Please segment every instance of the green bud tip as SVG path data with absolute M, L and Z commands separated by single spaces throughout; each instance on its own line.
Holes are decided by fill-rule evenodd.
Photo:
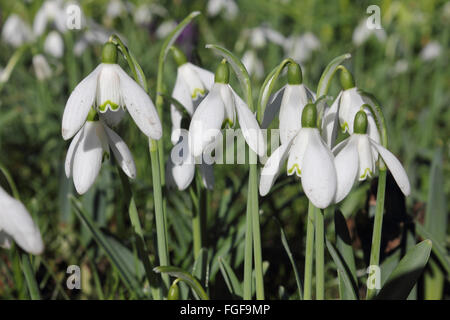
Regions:
M 185 55 L 180 49 L 175 46 L 172 46 L 171 49 L 174 59 L 178 66 L 182 66 L 183 64 L 187 63 L 187 59 Z
M 86 119 L 88 121 L 98 121 L 99 119 L 99 117 L 97 111 L 93 108 L 91 108 Z
M 224 58 L 221 63 L 216 70 L 215 75 L 215 82 L 218 83 L 228 84 L 229 82 L 229 69 L 228 64 Z
M 177 284 L 179 280 L 180 279 L 176 279 L 173 283 L 169 289 L 167 299 L 170 300 L 179 300 L 179 288 Z
M 300 65 L 296 63 L 290 63 L 288 66 L 288 70 L 287 74 L 288 80 L 288 84 L 293 85 L 303 84 L 302 83 L 302 71 Z
M 116 45 L 111 42 L 108 42 L 104 44 L 102 50 L 102 55 L 101 59 L 102 63 L 116 64 L 118 59 L 117 49 Z
M 340 83 L 344 90 L 350 89 L 355 87 L 355 84 L 354 79 L 352 75 L 345 67 L 341 66 L 340 69 L 341 70 L 340 75 Z
M 304 128 L 317 128 L 317 110 L 315 104 L 311 103 L 308 103 L 304 108 L 302 112 L 302 116 L 301 121 L 303 129 Z
M 357 112 L 355 116 L 354 121 L 353 129 L 354 133 L 359 134 L 366 134 L 367 132 L 368 123 L 367 119 L 367 115 L 365 111 L 363 109 L 365 105 L 364 104 L 361 108 L 361 110 Z

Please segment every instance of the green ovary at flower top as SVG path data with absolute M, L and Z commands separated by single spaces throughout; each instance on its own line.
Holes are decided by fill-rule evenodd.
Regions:
M 300 177 L 303 189 L 306 195 L 314 205 L 319 208 L 325 208 L 333 203 L 336 191 L 336 187 L 337 181 L 333 155 L 321 137 L 319 129 L 317 127 L 317 112 L 315 104 L 309 103 L 303 109 L 301 117 L 301 128 L 290 139 L 287 143 L 283 144 L 272 153 L 261 172 L 259 191 L 262 196 L 267 195 L 275 181 L 281 170 L 283 163 L 288 159 L 287 170 L 287 174 L 291 175 L 295 174 Z M 300 123 L 300 118 L 296 120 Z
M 172 97 L 179 101 L 186 110 L 189 115 L 192 116 L 201 100 L 210 89 L 214 83 L 214 73 L 199 67 L 187 61 L 186 55 L 177 48 L 173 46 L 171 49 L 175 60 L 178 66 L 176 79 L 174 88 L 172 93 Z M 171 140 L 173 144 L 179 143 L 182 114 L 172 103 L 171 108 L 171 115 L 172 127 Z
M 239 97 L 229 84 L 229 68 L 226 61 L 222 61 L 217 70 L 215 76 L 215 81 L 210 91 L 197 108 L 192 117 L 189 129 L 189 147 L 194 157 L 200 156 L 208 145 L 214 142 L 216 137 L 224 122 L 228 120 L 234 125 L 236 114 L 244 137 L 249 147 L 257 154 L 261 156 L 265 154 L 266 146 L 263 135 L 255 116 L 244 101 Z
M 353 123 L 356 114 L 360 109 L 361 105 L 366 104 L 374 107 L 374 102 L 369 98 L 361 93 L 359 89 L 355 86 L 355 82 L 350 72 L 342 66 L 341 68 L 340 81 L 343 89 L 334 101 L 330 108 L 327 108 L 324 113 L 323 126 L 323 135 L 331 148 L 334 147 L 335 142 L 339 125 L 345 133 L 353 134 Z M 364 108 L 367 115 L 368 126 L 367 133 L 371 139 L 380 144 L 380 134 L 377 127 L 375 119 L 368 108 Z
M 343 200 L 351 190 L 352 186 L 358 181 L 362 181 L 372 176 L 376 169 L 376 163 L 379 153 L 389 169 L 402 192 L 407 196 L 410 194 L 410 185 L 408 177 L 403 167 L 396 157 L 388 150 L 372 139 L 368 133 L 369 125 L 367 113 L 368 111 L 364 104 L 354 117 L 352 135 L 334 147 L 333 152 L 335 155 L 335 163 L 337 175 L 337 188 L 335 202 Z
M 103 46 L 102 55 L 102 63 L 76 86 L 69 98 L 65 107 L 62 122 L 62 135 L 65 140 L 69 139 L 75 135 L 83 126 L 90 111 L 93 106 L 100 114 L 100 119 L 109 125 L 114 126 L 120 121 L 124 114 L 126 108 L 139 129 L 147 136 L 152 139 L 157 140 L 161 138 L 162 134 L 162 126 L 156 110 L 153 103 L 145 90 L 130 77 L 124 71 L 117 63 L 117 49 L 114 44 L 108 42 Z

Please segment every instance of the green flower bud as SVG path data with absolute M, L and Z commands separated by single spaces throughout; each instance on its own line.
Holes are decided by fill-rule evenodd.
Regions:
M 225 59 L 221 61 L 221 63 L 216 70 L 215 75 L 215 82 L 218 83 L 228 84 L 229 82 L 229 68 L 227 63 Z
M 302 71 L 300 65 L 296 63 L 290 63 L 288 66 L 288 70 L 287 74 L 288 80 L 288 84 L 293 85 L 303 84 L 302 83 Z
M 317 128 L 317 110 L 315 104 L 309 103 L 303 108 L 302 115 L 301 121 L 303 129 L 304 128 Z
M 179 288 L 177 284 L 179 280 L 180 279 L 176 279 L 173 283 L 169 289 L 167 299 L 170 300 L 179 300 Z
M 97 111 L 93 108 L 91 108 L 88 115 L 86 120 L 89 121 L 98 121 L 99 119 L 99 117 Z
M 361 110 L 356 113 L 354 121 L 353 129 L 354 133 L 361 134 L 366 134 L 367 132 L 368 123 L 367 119 L 367 115 L 365 111 L 361 109 Z M 365 105 L 362 106 L 362 107 L 363 108 Z
M 171 49 L 173 56 L 178 66 L 180 66 L 186 63 L 187 63 L 187 59 L 185 55 L 181 50 L 174 46 L 172 46 Z
M 117 49 L 116 45 L 110 42 L 108 42 L 104 44 L 102 50 L 102 54 L 101 59 L 102 63 L 116 64 L 118 59 Z
M 355 87 L 355 84 L 354 79 L 352 75 L 345 67 L 341 66 L 340 69 L 341 70 L 340 75 L 340 83 L 344 90 L 350 89 Z

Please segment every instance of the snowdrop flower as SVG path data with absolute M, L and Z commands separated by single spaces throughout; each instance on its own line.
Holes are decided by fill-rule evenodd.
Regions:
M 38 255 L 43 252 L 44 247 L 40 232 L 37 226 L 33 221 L 28 211 L 22 203 L 9 195 L 4 189 L 0 187 L 0 246 L 6 248 L 10 249 L 13 240 L 24 250 L 32 254 Z
M 311 58 L 312 53 L 320 48 L 320 41 L 312 32 L 308 32 L 300 36 L 291 36 L 286 39 L 284 46 L 285 51 L 287 56 L 289 56 L 294 60 L 302 64 Z
M 235 18 L 237 16 L 239 9 L 237 5 L 234 0 L 210 0 L 208 1 L 207 10 L 208 14 L 211 18 L 216 16 L 223 11 L 224 12 L 224 16 L 227 20 L 231 20 Z
M 109 0 L 106 10 L 106 14 L 109 18 L 113 19 L 122 16 L 122 15 L 127 13 L 128 9 L 127 8 L 128 2 L 126 6 L 121 0 L 111 0 L 110 2 Z
M 49 33 L 46 38 L 44 44 L 44 51 L 48 54 L 56 58 L 60 58 L 63 56 L 64 52 L 64 44 L 63 40 L 61 36 L 58 32 L 53 30 L 53 31 L 49 32 Z
M 253 50 L 247 50 L 244 54 L 242 58 L 242 62 L 248 71 L 249 74 L 254 76 L 257 79 L 262 79 L 264 75 L 264 67 L 262 62 L 257 56 L 256 52 Z
M 260 156 L 265 155 L 266 147 L 262 133 L 254 114 L 250 110 L 246 104 L 235 92 L 229 84 L 229 69 L 226 61 L 222 61 L 217 70 L 215 76 L 215 81 L 210 91 L 197 108 L 192 118 L 189 129 L 189 147 L 194 157 L 200 156 L 208 145 L 215 142 L 216 137 L 220 134 L 220 130 L 222 125 L 225 120 L 232 124 L 235 123 L 236 112 L 244 138 L 251 149 Z
M 45 80 L 51 77 L 52 73 L 52 71 L 46 59 L 42 54 L 40 54 L 33 56 L 32 61 L 32 62 L 37 79 L 41 81 Z
M 435 59 L 440 56 L 442 49 L 441 45 L 436 41 L 431 41 L 424 47 L 420 53 L 420 58 L 424 61 L 430 61 Z
M 102 27 L 103 26 L 98 25 L 91 21 L 88 21 L 89 25 L 90 25 L 89 29 L 85 31 L 79 40 L 75 43 L 74 47 L 74 51 L 75 55 L 80 56 L 85 50 L 89 45 L 96 44 L 103 44 L 109 40 L 110 32 Z
M 38 36 L 42 35 L 46 29 L 48 24 L 53 24 L 59 32 L 64 32 L 67 30 L 66 23 L 67 16 L 63 6 L 63 2 L 60 0 L 46 0 L 37 12 L 34 19 L 33 25 L 33 29 L 34 33 Z
M 176 28 L 177 24 L 174 20 L 167 20 L 160 24 L 155 33 L 157 37 L 157 38 L 161 39 L 165 38 Z
M 301 118 L 303 109 L 307 103 L 315 100 L 315 94 L 302 83 L 302 71 L 300 66 L 295 63 L 288 64 L 288 83 L 273 95 L 265 111 L 262 128 L 266 128 L 272 121 L 279 109 L 279 118 L 280 138 L 281 144 L 285 144 L 295 135 L 301 127 Z
M 407 196 L 410 194 L 410 184 L 406 172 L 396 157 L 388 150 L 375 141 L 367 134 L 368 124 L 368 118 L 365 111 L 359 110 L 356 115 L 353 123 L 354 127 L 353 134 L 348 138 L 336 146 L 333 150 L 337 175 L 337 188 L 335 202 L 340 202 L 349 193 L 356 181 L 362 181 L 372 176 L 376 169 L 376 163 L 379 153 L 403 193 Z
M 7 43 L 14 47 L 18 47 L 25 43 L 33 41 L 34 37 L 33 33 L 31 29 L 19 16 L 15 14 L 11 14 L 7 19 L 3 26 L 2 35 L 2 39 Z
M 124 141 L 112 130 L 101 121 L 95 120 L 88 120 L 74 137 L 70 145 L 66 156 L 65 165 L 65 173 L 68 178 L 73 177 L 73 181 L 76 189 L 79 194 L 84 194 L 91 187 L 99 173 L 105 152 L 109 156 L 111 150 L 117 162 L 127 176 L 133 179 L 136 177 L 136 169 L 132 154 Z
M 331 147 L 333 147 L 337 136 L 338 123 L 344 132 L 353 133 L 353 123 L 356 113 L 360 111 L 361 105 L 366 104 L 370 106 L 374 105 L 373 101 L 367 97 L 363 95 L 355 85 L 353 77 L 347 69 L 341 67 L 340 81 L 343 88 L 331 106 L 325 110 L 323 122 L 323 136 L 325 137 L 327 144 Z M 368 118 L 368 132 L 367 132 L 371 139 L 380 144 L 380 136 L 374 117 L 368 108 L 364 108 L 364 110 L 367 114 Z
M 386 32 L 382 29 L 369 29 L 367 26 L 367 22 L 364 18 L 355 29 L 353 33 L 352 39 L 354 44 L 357 46 L 359 46 L 366 42 L 371 36 L 375 36 L 380 42 L 384 42 L 386 38 Z
M 78 84 L 71 94 L 66 104 L 62 121 L 62 135 L 65 140 L 69 139 L 76 134 L 84 124 L 92 106 L 95 106 L 99 113 L 101 118 L 109 125 L 114 125 L 118 123 L 122 117 L 126 108 L 136 124 L 141 131 L 150 138 L 157 140 L 161 138 L 162 134 L 162 130 L 161 123 L 153 103 L 150 98 L 140 85 L 130 78 L 117 63 L 117 49 L 115 45 L 111 43 L 106 43 L 103 48 L 102 53 L 102 63 L 84 79 Z
M 173 46 L 171 49 L 178 66 L 176 79 L 174 88 L 172 93 L 172 97 L 179 101 L 183 106 L 191 118 L 201 100 L 211 88 L 214 83 L 214 74 L 187 61 L 186 55 L 177 48 Z M 182 116 L 182 113 L 172 103 L 171 108 L 172 131 L 171 138 L 172 143 L 175 144 L 179 141 Z
M 196 165 L 195 159 L 190 151 L 188 142 L 189 134 L 187 130 L 182 130 L 180 137 L 180 141 L 173 147 L 170 158 L 167 162 L 166 170 L 167 176 L 167 182 L 169 186 L 176 186 L 181 191 L 186 189 L 192 182 L 194 178 Z M 214 177 L 212 165 L 202 162 L 196 166 L 200 170 L 200 174 L 205 188 L 212 190 L 214 185 Z
M 300 177 L 303 189 L 310 201 L 318 208 L 325 208 L 332 204 L 335 196 L 337 181 L 333 155 L 321 137 L 317 124 L 317 110 L 314 104 L 309 103 L 303 109 L 301 117 L 301 127 L 296 134 L 291 137 L 289 141 L 283 144 L 272 153 L 261 172 L 259 191 L 262 197 L 268 194 L 281 170 L 283 163 L 287 160 L 287 174 L 291 175 L 295 174 Z

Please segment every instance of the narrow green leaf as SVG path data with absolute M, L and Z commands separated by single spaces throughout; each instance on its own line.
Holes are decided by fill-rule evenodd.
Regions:
M 221 257 L 218 258 L 220 269 L 220 270 L 224 278 L 226 284 L 231 294 L 242 299 L 242 286 L 240 282 L 231 267 L 226 260 Z
M 194 263 L 192 270 L 192 274 L 198 279 L 200 280 L 201 285 L 205 287 L 206 288 L 208 287 L 209 277 L 209 256 L 208 251 L 204 248 L 202 248 L 199 252 L 198 256 Z
M 358 288 L 357 282 L 356 269 L 350 234 L 348 230 L 346 220 L 340 211 L 336 209 L 334 219 L 336 239 L 336 246 L 338 251 L 341 256 L 343 261 L 342 261 L 348 271 L 351 278 L 353 288 Z M 352 298 L 353 293 L 348 291 L 343 281 L 341 272 L 339 270 L 339 284 L 341 299 L 348 300 Z
M 41 299 L 40 294 L 40 292 L 36 281 L 34 272 L 30 260 L 29 255 L 23 252 L 22 257 L 22 267 L 25 277 L 29 293 L 32 300 L 39 300 Z
M 432 249 L 433 252 L 436 256 L 439 261 L 445 269 L 447 273 L 447 275 L 450 275 L 450 259 L 448 253 L 447 255 L 447 251 L 442 243 L 436 239 L 435 239 L 434 235 L 428 232 L 420 223 L 416 223 L 415 225 L 417 234 L 424 239 L 429 239 L 431 240 L 433 244 Z
M 329 252 L 331 256 L 337 267 L 339 273 L 342 279 L 342 282 L 345 287 L 346 293 L 346 297 L 350 300 L 358 300 L 357 292 L 353 285 L 352 280 L 352 276 L 340 254 L 333 244 L 326 238 L 326 245 Z
M 282 243 L 285 250 L 291 263 L 292 269 L 293 269 L 296 282 L 299 296 L 299 300 L 303 300 L 303 295 L 302 293 L 303 291 L 300 278 L 300 273 L 299 275 L 298 269 L 291 251 L 284 231 L 279 221 L 274 217 L 274 219 L 277 223 L 280 229 L 280 234 Z
M 407 252 L 405 256 L 400 261 L 396 268 L 393 271 L 375 299 L 380 300 L 402 300 L 406 299 L 423 271 L 428 261 L 431 252 L 432 244 L 431 240 L 428 239 L 421 242 Z
M 189 273 L 180 268 L 172 266 L 159 266 L 152 269 L 157 273 L 166 273 L 171 276 L 179 278 L 188 284 L 191 288 L 198 296 L 202 300 L 209 300 L 209 298 L 205 291 L 201 285 L 198 280 Z
M 331 80 L 336 71 L 338 66 L 345 60 L 350 58 L 351 54 L 347 53 L 333 59 L 327 66 L 322 74 L 317 88 L 316 97 L 319 98 L 327 94 L 329 87 L 331 83 Z

